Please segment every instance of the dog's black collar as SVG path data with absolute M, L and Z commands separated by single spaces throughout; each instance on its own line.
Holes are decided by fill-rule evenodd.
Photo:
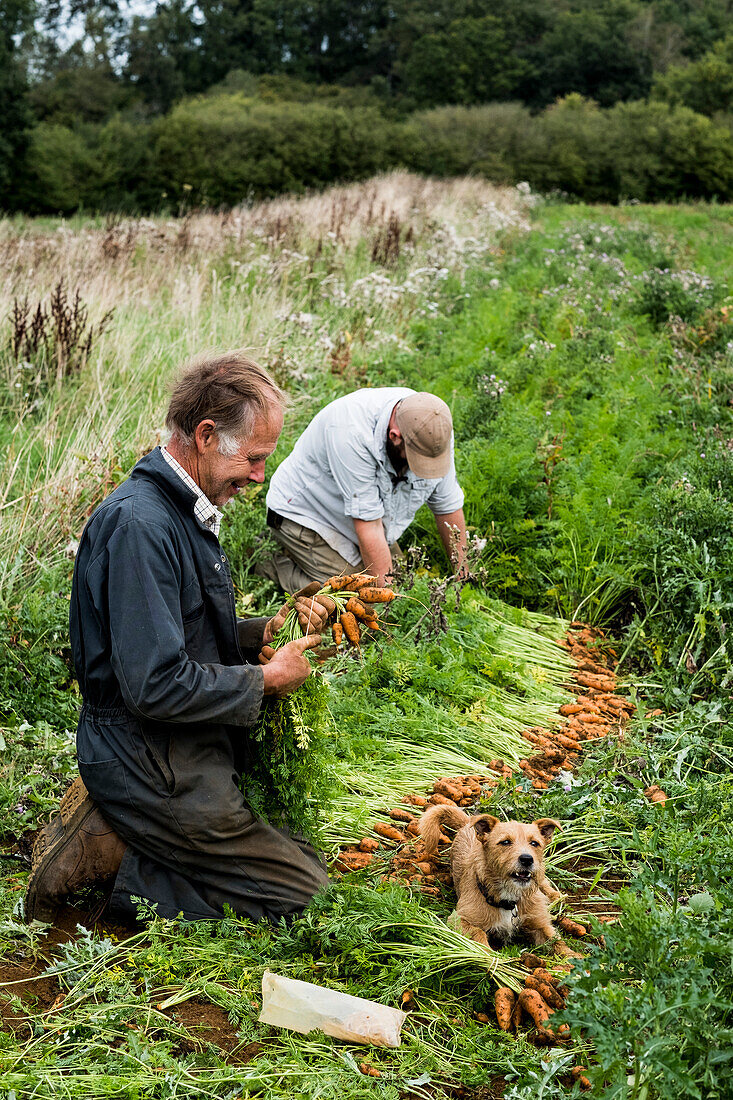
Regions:
M 477 884 L 480 891 L 487 903 L 493 907 L 511 911 L 517 909 L 517 902 L 503 899 L 498 900 L 492 897 L 486 884 L 476 875 Z

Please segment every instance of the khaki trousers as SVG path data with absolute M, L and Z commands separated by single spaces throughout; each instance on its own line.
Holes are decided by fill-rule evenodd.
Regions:
M 259 562 L 254 571 L 276 582 L 286 593 L 294 593 L 313 581 L 324 583 L 329 577 L 363 571 L 365 567 L 361 557 L 356 564 L 350 563 L 336 551 L 316 532 L 284 517 L 281 526 L 269 529 L 271 534 L 281 547 L 281 551 Z M 390 548 L 393 558 L 402 556 L 402 552 L 396 542 Z

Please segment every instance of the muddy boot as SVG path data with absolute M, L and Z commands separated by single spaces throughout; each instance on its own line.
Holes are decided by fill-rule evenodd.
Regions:
M 41 830 L 34 844 L 31 870 L 25 900 L 25 917 L 28 922 L 35 920 L 51 922 L 59 908 L 69 895 L 92 883 L 102 883 L 117 874 L 126 846 L 102 816 L 96 805 L 91 799 L 81 779 L 77 777 L 62 798 L 57 815 Z

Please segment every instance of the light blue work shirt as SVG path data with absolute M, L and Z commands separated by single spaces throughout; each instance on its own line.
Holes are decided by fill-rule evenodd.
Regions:
M 331 402 L 318 413 L 297 441 L 291 453 L 273 474 L 266 500 L 269 509 L 316 532 L 352 565 L 360 561 L 360 551 L 353 521 L 382 519 L 387 543 L 394 543 L 410 524 L 421 505 L 425 502 L 436 515 L 445 515 L 463 507 L 464 495 L 456 479 L 452 439 L 450 470 L 443 478 L 421 479 L 407 469 L 403 478 L 398 479 L 387 455 L 388 424 L 395 404 L 415 391 L 408 388 L 362 389 Z

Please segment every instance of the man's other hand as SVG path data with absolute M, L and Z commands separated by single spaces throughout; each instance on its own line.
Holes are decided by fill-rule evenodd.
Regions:
M 313 598 L 322 586 L 319 582 L 313 582 L 295 593 L 294 606 L 298 613 L 298 618 L 301 628 L 306 635 L 316 632 L 322 632 L 326 625 L 329 615 L 335 608 L 335 604 L 326 595 Z M 266 624 L 263 636 L 264 643 L 270 643 L 276 637 L 293 605 L 285 603 L 274 617 Z
M 290 693 L 300 686 L 307 678 L 312 670 L 304 652 L 321 644 L 321 634 L 311 634 L 286 644 L 273 652 L 269 646 L 264 647 L 260 657 L 263 670 L 264 684 L 264 694 L 282 696 Z

